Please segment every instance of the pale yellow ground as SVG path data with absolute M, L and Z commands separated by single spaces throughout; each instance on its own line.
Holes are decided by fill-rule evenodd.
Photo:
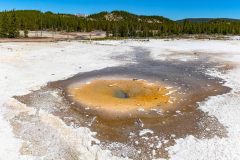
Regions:
M 147 110 L 155 108 L 167 108 L 170 97 L 166 94 L 170 91 L 163 85 L 151 83 L 143 80 L 95 80 L 90 83 L 86 84 L 73 85 L 68 88 L 68 94 L 70 94 L 73 100 L 79 103 L 89 107 L 93 107 L 95 109 L 104 110 L 117 113 L 118 112 L 125 113 L 131 111 L 135 111 L 141 109 Z M 124 91 L 130 98 L 120 98 L 116 97 L 116 94 L 119 90 Z

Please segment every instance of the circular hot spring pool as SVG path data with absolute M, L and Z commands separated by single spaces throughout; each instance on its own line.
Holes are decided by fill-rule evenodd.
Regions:
M 105 114 L 114 115 L 132 115 L 137 114 L 139 110 L 145 111 L 153 109 L 160 109 L 164 111 L 169 108 L 174 98 L 170 96 L 171 90 L 164 84 L 156 83 L 152 83 L 145 80 L 131 79 L 119 79 L 121 80 L 113 79 L 99 79 L 97 80 L 93 80 L 89 82 L 85 83 L 76 83 L 72 84 L 67 87 L 67 94 L 70 95 L 72 101 L 73 101 L 80 105 L 91 108 L 91 109 Z

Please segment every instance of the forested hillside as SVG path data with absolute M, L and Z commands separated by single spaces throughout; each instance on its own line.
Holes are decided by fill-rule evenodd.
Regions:
M 187 19 L 180 22 L 176 22 L 166 18 L 159 16 L 145 16 L 137 15 L 122 11 L 105 12 L 101 12 L 97 14 L 90 15 L 86 17 L 81 17 L 73 15 L 67 14 L 55 14 L 51 12 L 43 12 L 32 10 L 23 10 L 15 11 L 13 10 L 11 11 L 0 12 L 0 37 L 14 38 L 19 37 L 19 31 L 22 30 L 24 31 L 26 37 L 29 30 L 48 30 L 73 32 L 77 31 L 78 32 L 85 31 L 87 32 L 95 30 L 102 30 L 107 32 L 107 36 L 126 37 L 156 37 L 168 35 L 191 34 L 240 34 L 240 22 L 226 19 L 212 19 L 205 21 L 199 22 L 192 21 Z

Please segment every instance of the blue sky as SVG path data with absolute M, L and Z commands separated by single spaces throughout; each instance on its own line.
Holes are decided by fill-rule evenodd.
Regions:
M 159 15 L 167 17 L 172 19 L 193 18 L 199 17 L 204 18 L 236 18 L 240 19 L 240 0 L 0 0 L 0 10 L 21 9 L 32 9 L 44 11 L 51 11 L 59 13 L 83 13 L 87 14 L 94 13 L 102 11 L 123 10 L 138 14 L 151 15 Z

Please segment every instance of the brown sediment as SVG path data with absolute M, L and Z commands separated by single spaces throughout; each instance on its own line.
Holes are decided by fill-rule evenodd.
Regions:
M 137 113 L 139 109 L 145 111 L 158 108 L 164 111 L 169 110 L 170 104 L 173 103 L 170 99 L 170 91 L 167 87 L 162 84 L 158 84 L 152 83 L 142 80 L 137 80 L 133 79 L 127 80 L 105 80 L 102 79 L 98 80 L 94 80 L 89 83 L 81 84 L 73 84 L 69 86 L 67 90 L 67 94 L 70 95 L 71 100 L 76 102 L 84 106 L 89 107 L 94 110 L 102 112 L 104 115 L 108 115 L 112 116 L 116 115 L 120 116 L 121 115 L 131 114 L 131 116 Z
M 64 122 L 69 125 L 84 126 L 88 127 L 93 131 L 97 133 L 96 137 L 101 141 L 101 147 L 109 149 L 117 156 L 121 156 L 122 151 L 113 147 L 108 146 L 117 142 L 132 148 L 133 152 L 142 151 L 136 154 L 127 153 L 127 156 L 134 159 L 149 159 L 153 158 L 152 151 L 155 150 L 155 157 L 168 158 L 168 152 L 164 149 L 175 144 L 175 139 L 182 138 L 188 135 L 193 135 L 198 138 L 210 138 L 214 136 L 224 137 L 227 133 L 223 125 L 219 123 L 217 119 L 208 115 L 197 108 L 197 102 L 201 102 L 207 97 L 225 93 L 229 91 L 229 88 L 223 86 L 219 83 L 208 83 L 211 84 L 197 90 L 192 90 L 188 92 L 174 102 L 174 108 L 168 107 L 168 109 L 163 112 L 160 110 L 156 110 L 160 106 L 155 106 L 154 110 L 148 108 L 143 111 L 137 110 L 137 116 L 125 116 L 123 119 L 115 114 L 115 116 L 106 117 L 106 114 L 99 113 L 88 105 L 84 104 L 76 103 L 72 96 L 68 97 L 70 92 L 65 91 L 63 92 L 55 86 L 53 88 L 49 86 L 39 91 L 34 92 L 25 96 L 15 97 L 20 101 L 30 106 L 34 106 L 37 102 L 37 105 L 45 107 L 47 101 L 51 101 L 51 107 L 54 108 L 53 114 L 63 119 Z M 87 85 L 87 86 L 95 92 L 96 86 L 105 82 L 106 87 L 111 90 L 114 89 L 107 85 L 110 84 L 115 84 L 111 82 L 127 82 L 124 80 L 96 80 Z M 65 98 L 59 102 L 50 94 L 56 91 Z M 140 131 L 145 128 L 153 131 L 153 134 L 147 134 L 143 136 L 138 135 Z M 167 94 L 168 90 L 164 89 L 163 90 L 160 95 L 160 97 Z M 115 101 L 106 101 L 103 103 L 115 103 Z M 113 96 L 112 92 L 108 92 L 109 96 Z M 159 85 L 149 85 L 154 88 Z M 141 85 L 147 83 L 140 81 Z M 162 143 L 160 147 L 158 146 L 158 142 Z M 87 95 L 92 95 L 84 90 Z M 74 89 L 76 85 L 70 86 Z M 96 98 L 95 94 L 92 98 Z M 67 89 L 70 87 L 67 84 Z

